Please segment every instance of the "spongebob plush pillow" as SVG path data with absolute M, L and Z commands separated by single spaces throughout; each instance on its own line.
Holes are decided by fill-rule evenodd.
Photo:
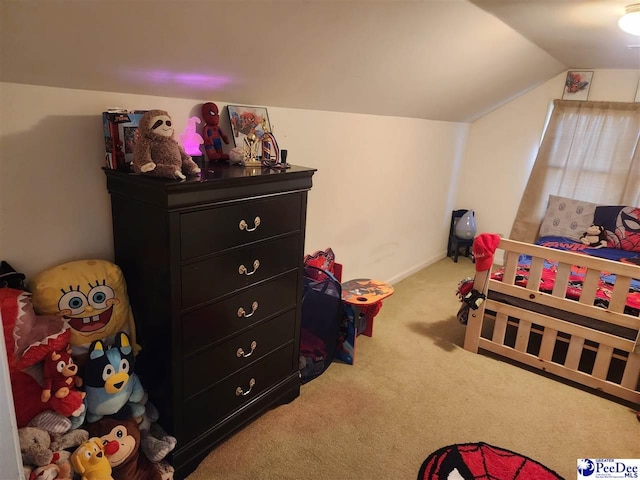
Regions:
M 140 349 L 136 342 L 135 325 L 127 293 L 126 283 L 122 272 L 118 266 L 106 260 L 81 260 L 70 262 L 47 269 L 33 277 L 30 284 L 34 309 L 39 315 L 59 315 L 67 318 L 71 333 L 70 340 L 74 357 L 87 355 L 90 344 L 95 340 L 101 340 L 111 346 L 117 333 L 123 331 L 128 334 L 136 354 Z

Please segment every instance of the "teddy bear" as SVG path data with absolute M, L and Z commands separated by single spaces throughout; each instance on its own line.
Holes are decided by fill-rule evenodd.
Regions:
M 50 434 L 51 440 L 50 448 L 55 451 L 67 450 L 72 448 L 74 449 L 84 442 L 86 442 L 89 438 L 89 434 L 87 430 L 78 428 L 63 434 Z
M 607 247 L 607 238 L 605 229 L 603 226 L 592 224 L 587 230 L 580 238 L 581 242 L 582 243 L 592 248 L 600 248 Z
M 54 453 L 51 447 L 51 439 L 49 433 L 41 429 L 33 427 L 24 427 L 18 429 L 18 435 L 23 464 L 38 467 L 47 465 L 51 463 Z
M 52 434 L 39 428 L 27 427 L 18 430 L 23 462 L 23 469 L 26 479 L 33 480 L 71 480 L 71 467 L 69 462 L 71 453 L 65 449 L 75 447 L 88 439 L 88 431 L 80 429 L 72 430 L 64 434 Z
M 136 173 L 159 177 L 184 180 L 187 175 L 195 175 L 201 171 L 199 167 L 185 151 L 183 147 L 174 139 L 174 131 L 171 118 L 167 112 L 163 110 L 154 109 L 147 112 L 141 117 L 139 123 L 140 139 L 135 146 L 133 156 L 133 168 Z

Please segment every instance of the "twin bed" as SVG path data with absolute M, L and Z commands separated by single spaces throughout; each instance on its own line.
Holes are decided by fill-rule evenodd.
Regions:
M 477 272 L 472 287 L 487 298 L 468 313 L 464 348 L 473 352 L 485 350 L 636 404 L 640 404 L 640 265 L 640 208 L 624 206 L 605 207 L 588 204 L 588 210 L 594 209 L 593 215 L 584 209 L 585 203 L 559 197 L 551 197 L 539 239 L 535 245 L 501 238 L 498 249 L 504 251 L 504 266 L 495 266 L 487 272 Z M 579 240 L 579 232 L 584 232 L 588 222 L 606 225 L 608 248 L 590 248 Z M 569 225 L 569 231 L 562 231 L 563 224 Z

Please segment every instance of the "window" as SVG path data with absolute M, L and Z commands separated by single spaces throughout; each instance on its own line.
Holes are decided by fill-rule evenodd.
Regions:
M 568 101 L 555 100 L 554 107 L 512 229 L 510 238 L 528 242 L 535 241 L 540 223 L 545 211 L 549 194 L 601 204 L 640 206 L 640 153 L 638 145 L 640 137 L 640 103 Z

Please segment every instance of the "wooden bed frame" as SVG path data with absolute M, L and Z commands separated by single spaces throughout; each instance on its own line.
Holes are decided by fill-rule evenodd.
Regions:
M 640 279 L 640 266 L 632 265 L 505 239 L 501 240 L 498 248 L 505 251 L 503 281 L 490 279 L 488 272 L 477 272 L 474 281 L 474 288 L 488 296 L 478 309 L 469 311 L 464 344 L 464 348 L 475 353 L 482 349 L 598 390 L 633 403 L 640 404 L 640 317 L 625 314 L 624 309 L 631 279 Z M 600 273 L 604 271 L 617 275 L 608 309 L 593 306 Z M 572 265 L 588 269 L 579 301 L 564 298 Z M 538 291 L 545 258 L 557 261 L 558 267 L 553 292 L 549 294 Z M 520 254 L 527 254 L 533 258 L 526 288 L 515 284 L 515 273 Z M 609 331 L 619 327 L 626 327 L 627 332 L 635 332 L 635 340 Z M 574 323 L 577 316 L 600 324 L 595 328 Z M 522 309 L 522 303 L 530 306 Z

